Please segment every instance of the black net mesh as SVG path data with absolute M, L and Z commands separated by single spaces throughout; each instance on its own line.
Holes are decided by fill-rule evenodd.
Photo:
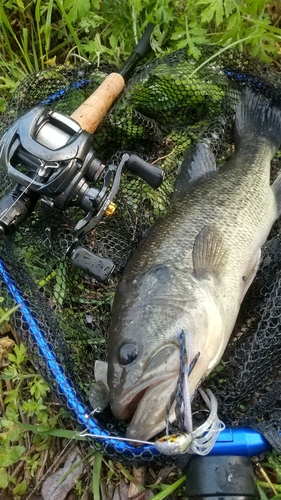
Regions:
M 219 398 L 221 415 L 224 421 L 232 425 L 249 425 L 264 432 L 265 436 L 274 435 L 273 429 L 279 430 L 280 422 L 280 317 L 280 245 L 280 228 L 278 222 L 272 232 L 272 236 L 264 247 L 262 264 L 257 274 L 254 284 L 246 296 L 232 337 L 217 373 L 213 373 L 210 379 L 210 386 L 214 387 Z M 275 445 L 280 451 L 280 443 Z M 278 442 L 277 432 L 275 437 Z
M 94 379 L 94 360 L 99 359 L 105 360 L 107 353 L 107 334 L 114 291 L 127 261 L 148 228 L 158 216 L 165 212 L 171 200 L 176 174 L 188 148 L 199 139 L 206 142 L 214 153 L 220 166 L 233 150 L 231 129 L 235 110 L 241 87 L 247 85 L 267 96 L 281 97 L 281 78 L 275 71 L 235 52 L 227 51 L 213 58 L 214 49 L 205 50 L 199 62 L 190 58 L 185 50 L 171 54 L 137 69 L 124 92 L 93 136 L 93 147 L 101 161 L 117 165 L 124 152 L 133 152 L 150 162 L 156 162 L 165 172 L 165 183 L 157 190 L 153 190 L 141 180 L 128 173 L 123 175 L 121 187 L 115 200 L 117 209 L 112 216 L 104 217 L 96 229 L 85 237 L 82 243 L 99 255 L 111 258 L 116 266 L 107 284 L 99 284 L 96 280 L 72 266 L 65 254 L 75 235 L 73 226 L 85 215 L 75 207 L 62 212 L 38 203 L 36 209 L 13 237 L 1 239 L 1 255 L 46 339 L 48 344 L 65 370 L 74 390 L 89 409 L 89 391 Z M 208 384 L 219 398 L 220 416 L 229 425 L 251 425 L 264 431 L 266 435 L 278 428 L 281 400 L 279 377 L 281 347 L 280 324 L 280 270 L 281 250 L 278 226 L 264 249 L 262 263 L 256 279 L 244 302 L 236 329 L 219 368 L 209 377 Z M 59 111 L 69 114 L 82 103 L 114 68 L 107 66 L 97 68 L 89 64 L 76 67 L 58 67 L 32 75 L 18 87 L 0 124 L 1 135 L 29 108 L 42 102 Z M 26 344 L 37 366 L 65 407 L 70 406 L 42 351 L 32 336 L 24 314 L 18 311 L 15 318 L 16 329 Z M 126 460 L 135 458 L 136 462 L 155 460 L 149 453 L 136 457 L 133 452 L 121 453 L 113 446 L 104 448 L 111 455 Z M 108 414 L 99 417 L 101 429 L 122 433 L 122 425 Z M 5 194 L 13 185 L 5 171 L 0 171 L 1 195 Z M 4 285 L 0 293 L 6 296 L 8 306 L 13 304 Z M 281 167 L 278 157 L 274 160 L 275 172 Z

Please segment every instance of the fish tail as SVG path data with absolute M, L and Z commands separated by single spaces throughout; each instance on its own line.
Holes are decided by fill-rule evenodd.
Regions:
M 235 134 L 234 136 L 236 148 L 250 142 L 253 146 L 261 138 L 265 139 L 272 149 L 272 158 L 275 154 L 281 145 L 281 102 L 274 98 L 267 98 L 260 94 L 256 93 L 248 88 L 242 90 L 240 101 L 237 108 L 235 122 Z

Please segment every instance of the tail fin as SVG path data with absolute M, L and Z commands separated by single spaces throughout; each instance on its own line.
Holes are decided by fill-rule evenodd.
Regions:
M 260 138 L 265 138 L 272 147 L 272 157 L 277 151 L 281 144 L 281 103 L 276 99 L 268 99 L 260 94 L 254 92 L 248 88 L 246 88 L 242 91 L 240 100 L 237 108 L 235 122 L 235 143 L 238 148 L 241 143 L 249 140 L 254 144 Z

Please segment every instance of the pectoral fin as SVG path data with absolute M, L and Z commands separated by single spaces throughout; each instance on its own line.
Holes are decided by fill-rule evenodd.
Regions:
M 97 382 L 100 381 L 107 387 L 108 387 L 107 381 L 108 363 L 104 361 L 98 360 L 95 361 L 94 372 L 95 378 Z
M 108 365 L 105 361 L 96 360 L 95 365 L 95 377 L 96 381 L 91 385 L 88 396 L 90 404 L 95 411 L 103 411 L 109 403 L 109 391 L 107 383 L 107 373 Z
M 215 224 L 211 224 L 204 227 L 197 236 L 194 243 L 193 252 L 193 265 L 196 278 L 206 278 L 211 274 L 218 276 L 222 273 L 228 261 L 228 251 L 223 237 L 217 225 Z

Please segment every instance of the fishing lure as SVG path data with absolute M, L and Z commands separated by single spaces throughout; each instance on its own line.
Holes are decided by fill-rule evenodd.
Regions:
M 183 330 L 179 331 L 180 351 L 180 366 L 178 383 L 167 409 L 167 417 L 166 436 L 157 439 L 154 444 L 155 448 L 160 452 L 166 455 L 173 455 L 185 453 L 193 453 L 199 455 L 207 455 L 213 447 L 219 434 L 225 427 L 218 417 L 218 404 L 216 398 L 210 389 L 199 389 L 199 392 L 209 411 L 209 415 L 205 422 L 194 430 L 193 427 L 191 401 L 189 390 L 188 378 L 200 355 L 200 353 L 190 362 L 189 355 L 190 349 L 188 349 L 188 356 L 186 352 L 185 335 Z M 175 399 L 176 400 L 175 411 L 178 424 L 183 431 L 175 434 L 168 434 L 168 418 L 170 409 Z M 182 404 L 184 408 L 182 416 L 181 411 Z M 190 334 L 188 337 L 188 344 L 190 341 Z

